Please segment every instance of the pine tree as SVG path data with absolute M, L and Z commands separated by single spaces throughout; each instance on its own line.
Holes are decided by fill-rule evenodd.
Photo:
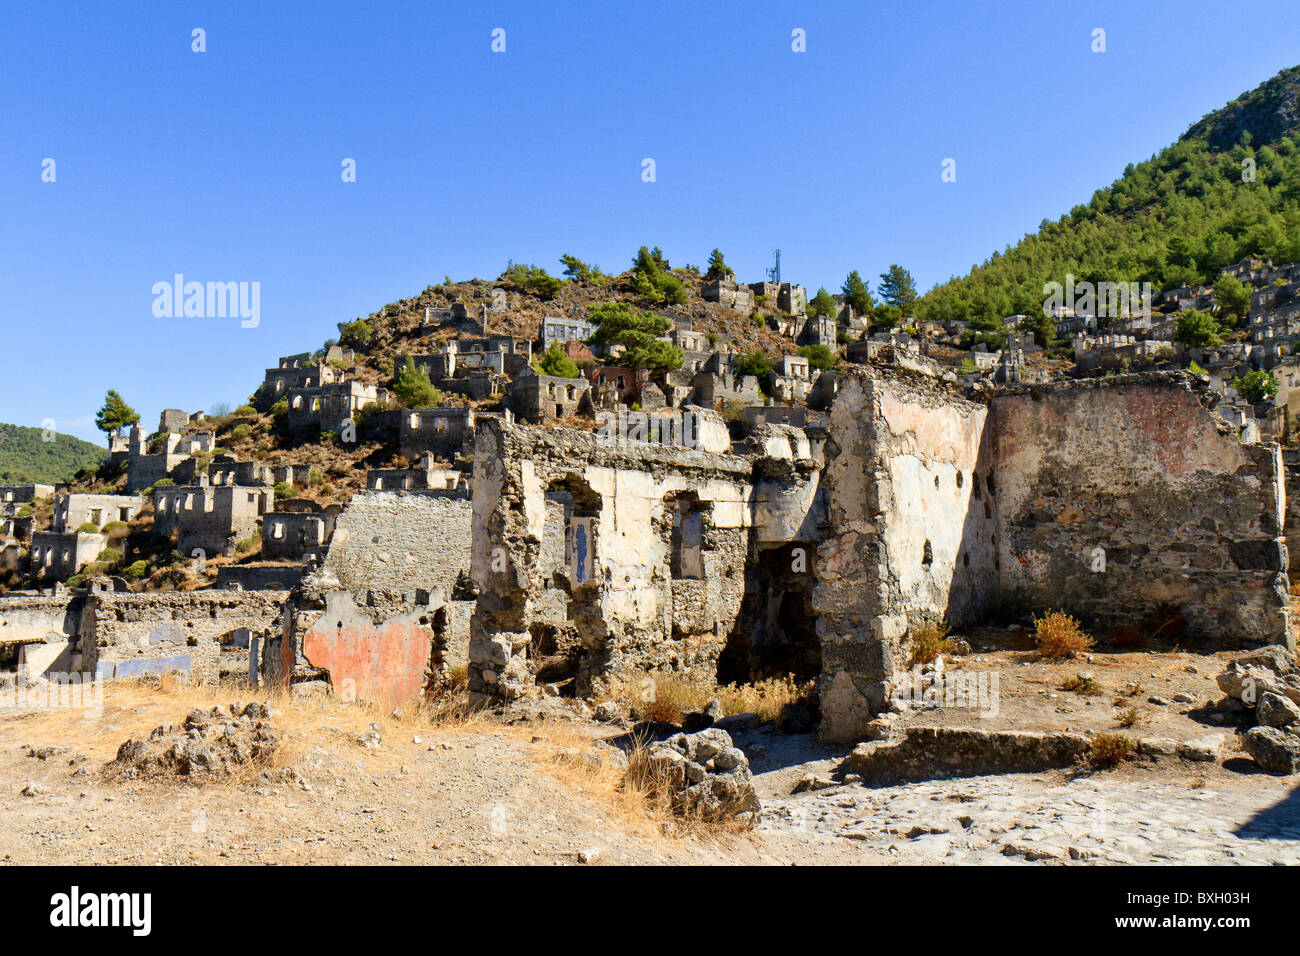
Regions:
M 880 276 L 879 291 L 885 302 L 899 309 L 903 317 L 909 317 L 917 296 L 914 281 L 910 272 L 897 264 L 891 264 L 888 270 Z
M 96 426 L 99 430 L 119 436 L 123 428 L 134 425 L 140 421 L 140 415 L 127 404 L 116 390 L 109 389 L 104 404 L 97 414 L 95 421 Z
M 711 280 L 717 280 L 734 276 L 734 271 L 725 263 L 723 255 L 718 248 L 714 248 L 709 256 L 708 267 L 705 278 Z
M 534 368 L 541 374 L 557 377 L 568 378 L 576 378 L 579 374 L 578 366 L 562 349 L 558 341 L 552 340 L 543 355 L 534 362 Z
M 874 308 L 874 303 L 871 296 L 868 285 L 861 277 L 857 270 L 853 270 L 848 275 L 841 289 L 847 301 L 857 315 L 866 317 L 870 317 Z
M 810 315 L 833 317 L 837 314 L 836 302 L 823 286 L 818 291 L 809 304 L 808 311 Z
M 432 385 L 428 372 L 424 367 L 416 367 L 412 357 L 408 355 L 403 366 L 393 384 L 393 393 L 406 408 L 435 408 L 440 406 L 442 398 L 440 391 Z
M 588 318 L 597 328 L 590 341 L 598 345 L 621 345 L 624 351 L 612 360 L 614 364 L 626 367 L 642 367 L 674 370 L 681 366 L 684 356 L 681 349 L 660 337 L 673 328 L 670 320 L 650 312 L 639 312 L 626 303 L 610 303 L 593 306 L 588 311 Z

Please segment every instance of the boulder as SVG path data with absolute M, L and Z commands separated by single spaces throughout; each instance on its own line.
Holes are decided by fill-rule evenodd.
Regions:
M 1273 727 L 1257 726 L 1247 732 L 1244 739 L 1245 748 L 1261 769 L 1278 774 L 1293 774 L 1300 771 L 1300 736 Z
M 1285 728 L 1300 722 L 1300 707 L 1288 698 L 1272 692 L 1265 692 L 1260 698 L 1256 708 L 1257 719 L 1261 725 L 1277 728 Z
M 694 734 L 680 733 L 633 753 L 625 779 L 641 789 L 666 795 L 674 813 L 710 822 L 724 822 L 744 816 L 749 826 L 756 826 L 761 814 L 761 806 L 754 788 L 747 758 L 734 744 L 726 732 L 717 728 L 709 728 Z
M 1280 675 L 1270 668 L 1246 664 L 1233 660 L 1226 669 L 1215 678 L 1221 690 L 1229 697 L 1240 701 L 1248 707 L 1254 707 L 1263 694 L 1271 692 L 1300 704 L 1300 677 L 1294 674 Z

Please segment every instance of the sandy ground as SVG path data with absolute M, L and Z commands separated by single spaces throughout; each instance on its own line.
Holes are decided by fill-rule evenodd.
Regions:
M 239 700 L 236 692 L 123 684 L 109 686 L 99 717 L 59 709 L 0 714 L 0 862 L 15 864 L 354 864 L 359 863 L 512 864 L 774 864 L 1167 862 L 1300 863 L 1300 781 L 1261 774 L 1237 758 L 1218 764 L 1127 765 L 1114 772 L 1083 775 L 1068 771 L 935 781 L 874 789 L 848 783 L 792 795 L 794 784 L 809 773 L 837 782 L 847 748 L 825 748 L 808 736 L 755 731 L 736 738 L 750 757 L 765 812 L 763 824 L 753 833 L 701 831 L 669 835 L 641 804 L 616 791 L 617 771 L 555 762 L 557 753 L 589 750 L 591 739 L 616 732 L 610 726 L 584 721 L 504 725 L 484 718 L 431 725 L 426 714 L 394 715 L 326 699 L 278 700 L 272 724 L 287 734 L 278 762 L 298 771 L 294 782 L 268 783 L 253 777 L 199 786 L 178 779 L 111 781 L 100 772 L 123 741 L 165 723 L 178 724 L 192 708 Z M 1216 657 L 1147 653 L 1052 666 L 994 654 L 962 664 L 1001 667 L 1005 700 L 999 726 L 1114 729 L 1112 702 L 1136 679 L 1144 685 L 1136 700 L 1144 720 L 1133 732 L 1187 738 L 1212 727 L 1201 708 L 1216 695 L 1208 678 L 1219 669 Z M 1084 703 L 1055 683 L 1081 668 L 1095 673 L 1106 692 Z M 359 741 L 373 722 L 379 724 L 381 747 L 366 748 Z M 1148 704 L 1145 697 L 1171 698 L 1185 692 L 1193 702 Z M 961 721 L 953 713 L 909 717 Z

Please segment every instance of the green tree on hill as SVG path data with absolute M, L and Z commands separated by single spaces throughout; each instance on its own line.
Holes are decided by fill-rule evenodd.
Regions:
M 584 262 L 575 256 L 565 254 L 560 256 L 560 261 L 565 267 L 562 273 L 570 279 L 582 283 L 589 284 L 603 280 L 604 275 L 598 267 Z
M 808 309 L 808 315 L 832 317 L 837 314 L 837 305 L 832 297 L 824 287 L 819 289 L 809 304 Z
M 565 354 L 558 341 L 552 340 L 543 354 L 533 361 L 533 367 L 541 374 L 558 377 L 569 378 L 579 377 L 579 370 L 577 364 Z
M 1183 344 L 1198 347 L 1212 347 L 1222 344 L 1222 329 L 1213 316 L 1206 312 L 1189 310 L 1176 318 L 1176 339 Z
M 405 408 L 435 408 L 441 405 L 442 397 L 440 391 L 432 385 L 428 372 L 424 367 L 416 367 L 412 357 L 408 355 L 402 368 L 396 377 L 392 389 L 394 394 Z
M 111 389 L 107 392 L 104 404 L 96 415 L 95 423 L 97 428 L 105 433 L 120 436 L 122 429 L 133 425 L 141 421 L 138 413 L 128 405 L 116 390 Z
M 657 246 L 652 250 L 643 245 L 634 259 L 629 287 L 639 298 L 653 306 L 674 305 L 684 304 L 688 299 L 688 293 L 679 279 L 670 272 L 668 262 Z
M 822 370 L 833 369 L 838 363 L 837 357 L 828 346 L 820 344 L 805 345 L 799 349 L 799 354 L 808 360 L 811 368 Z
M 1220 274 L 1214 286 L 1216 302 L 1221 316 L 1233 316 L 1237 324 L 1244 322 L 1248 315 L 1250 304 L 1250 291 L 1245 284 L 1231 274 L 1225 272 Z
M 874 303 L 867 283 L 863 280 L 857 270 L 853 270 L 847 276 L 841 290 L 849 304 L 857 315 L 870 319 L 874 308 Z
M 713 248 L 708 260 L 708 268 L 704 277 L 709 280 L 718 280 L 734 276 L 734 271 L 725 263 L 723 255 L 718 248 Z
M 897 264 L 891 264 L 888 270 L 880 276 L 879 292 L 885 302 L 898 308 L 902 316 L 910 316 L 917 296 L 914 280 L 910 272 Z
M 624 352 L 610 360 L 614 364 L 627 367 L 641 367 L 674 370 L 681 366 L 684 356 L 680 348 L 661 338 L 672 329 L 672 322 L 668 319 L 650 312 L 641 312 L 626 303 L 610 303 L 598 304 L 588 309 L 588 318 L 596 328 L 590 342 L 604 346 L 620 345 Z
M 1250 403 L 1257 403 L 1267 401 L 1276 395 L 1279 387 L 1277 380 L 1268 372 L 1257 370 L 1248 373 L 1243 376 L 1235 377 L 1231 382 L 1233 389 Z

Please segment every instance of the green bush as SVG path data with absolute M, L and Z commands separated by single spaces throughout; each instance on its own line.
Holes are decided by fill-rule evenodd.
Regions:
M 252 432 L 251 426 L 246 423 L 241 423 L 231 430 L 230 438 L 235 441 L 241 441 L 247 438 Z
M 441 406 L 442 396 L 439 390 L 432 385 L 428 372 L 424 367 L 416 367 L 413 358 L 408 355 L 402 368 L 395 379 L 392 391 L 405 408 L 435 408 Z
M 273 489 L 273 496 L 276 501 L 294 496 L 296 492 L 293 483 L 283 481 L 276 484 Z
M 245 404 L 235 409 L 234 414 L 238 416 L 254 416 L 258 414 L 256 410 L 251 404 Z
M 285 396 L 277 400 L 270 408 L 270 414 L 278 418 L 287 415 L 288 407 L 288 398 Z
M 78 526 L 76 530 L 77 533 L 99 533 L 99 528 L 95 523 L 87 521 Z
M 1279 387 L 1277 380 L 1268 372 L 1256 370 L 1250 372 L 1243 376 L 1235 377 L 1231 383 L 1234 390 L 1252 404 L 1266 401 L 1276 395 Z
M 515 264 L 510 262 L 501 277 L 501 281 L 519 291 L 530 293 L 545 299 L 552 299 L 558 294 L 564 281 L 550 275 L 543 268 L 532 265 Z
M 576 378 L 579 374 L 578 366 L 564 352 L 557 341 L 553 340 L 548 346 L 545 352 L 534 361 L 533 366 L 540 374 L 551 376 L 567 378 Z
M 132 580 L 140 580 L 146 577 L 148 573 L 148 563 L 143 560 L 137 560 L 126 567 L 123 572 L 125 577 Z
M 838 359 L 828 346 L 818 344 L 804 346 L 799 349 L 799 354 L 808 360 L 811 368 L 822 370 L 833 369 L 838 363 Z
M 357 351 L 364 351 L 374 338 L 375 330 L 365 318 L 360 318 L 344 325 L 340 333 L 339 344 Z

